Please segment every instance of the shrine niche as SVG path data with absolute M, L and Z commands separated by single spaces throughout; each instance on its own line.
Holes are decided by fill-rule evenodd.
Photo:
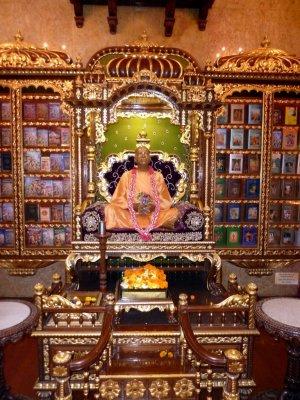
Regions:
M 87 256 L 93 262 L 99 258 L 98 240 L 92 236 L 97 232 L 103 211 L 103 203 L 110 201 L 119 178 L 123 172 L 133 167 L 133 154 L 137 146 L 146 144 L 150 149 L 152 167 L 160 171 L 164 177 L 174 205 L 180 200 L 179 213 L 182 218 L 178 226 L 186 225 L 183 229 L 159 232 L 153 231 L 153 239 L 146 243 L 139 238 L 136 232 L 113 232 L 107 243 L 108 256 L 132 257 L 138 261 L 148 261 L 158 257 L 177 256 L 184 257 L 193 261 L 202 261 L 206 258 L 215 260 L 219 258 L 213 250 L 211 223 L 211 207 L 213 199 L 213 193 L 210 182 L 211 176 L 210 170 L 213 138 L 213 122 L 214 112 L 218 105 L 214 99 L 214 91 L 209 82 L 203 77 L 195 60 L 188 54 L 176 48 L 166 48 L 151 44 L 144 35 L 141 41 L 131 46 L 111 47 L 99 51 L 89 61 L 85 73 L 77 79 L 73 98 L 68 100 L 74 108 L 77 158 L 76 177 L 76 214 L 74 252 L 68 257 L 67 264 L 72 265 L 77 260 Z

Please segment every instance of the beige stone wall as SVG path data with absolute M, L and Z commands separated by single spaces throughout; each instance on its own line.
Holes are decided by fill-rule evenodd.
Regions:
M 111 35 L 107 26 L 107 6 L 85 6 L 84 11 L 85 22 L 82 29 L 75 27 L 73 6 L 69 0 L 16 0 L 1 0 L 0 21 L 0 43 L 11 41 L 18 30 L 24 35 L 26 41 L 42 46 L 45 41 L 49 44 L 50 49 L 60 50 L 62 45 L 66 45 L 68 54 L 74 58 L 81 55 L 84 65 L 96 51 L 107 46 L 132 43 L 145 29 L 153 42 L 161 45 L 178 47 L 191 53 L 203 67 L 207 59 L 213 60 L 224 45 L 231 54 L 239 48 L 250 49 L 257 48 L 266 34 L 269 38 L 273 47 L 281 48 L 292 54 L 300 54 L 300 1 L 293 0 L 216 0 L 209 13 L 207 26 L 204 32 L 199 31 L 197 24 L 198 11 L 189 9 L 176 10 L 175 16 L 176 20 L 172 37 L 167 39 L 164 35 L 164 8 L 118 7 L 118 18 L 119 22 L 116 35 Z

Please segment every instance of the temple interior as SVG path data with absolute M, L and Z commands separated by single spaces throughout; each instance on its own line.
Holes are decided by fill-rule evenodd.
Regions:
M 95 399 L 146 400 L 162 399 L 219 400 L 300 400 L 300 57 L 300 3 L 296 1 L 228 0 L 176 1 L 2 0 L 0 7 L 0 400 L 24 398 L 47 400 Z

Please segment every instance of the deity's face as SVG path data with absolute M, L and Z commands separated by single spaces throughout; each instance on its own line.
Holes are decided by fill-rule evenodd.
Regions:
M 151 161 L 149 149 L 145 147 L 138 147 L 135 152 L 135 161 L 138 167 L 139 168 L 144 169 L 148 167 Z

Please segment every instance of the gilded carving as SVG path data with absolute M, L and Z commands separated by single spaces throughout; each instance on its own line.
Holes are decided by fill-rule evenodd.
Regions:
M 120 389 L 119 384 L 115 381 L 111 379 L 110 379 L 101 383 L 100 388 L 99 390 L 102 397 L 103 398 L 109 400 L 117 399 L 119 395 L 120 391 Z
M 143 397 L 146 390 L 146 389 L 142 381 L 135 379 L 134 380 L 127 382 L 125 389 L 126 395 L 129 398 L 135 400 L 141 399 Z
M 157 379 L 153 381 L 152 381 L 149 387 L 149 391 L 152 397 L 156 398 L 157 399 L 162 399 L 167 397 L 170 390 L 171 389 L 169 384 L 168 381 L 161 379 Z
M 245 294 L 237 294 L 230 296 L 221 302 L 217 304 L 214 304 L 213 306 L 218 308 L 219 307 L 241 307 L 239 306 L 248 307 L 249 305 L 249 295 Z
M 195 390 L 195 387 L 192 380 L 185 378 L 182 379 L 176 382 L 176 383 L 174 386 L 174 391 L 176 396 L 182 398 L 180 399 L 185 399 L 192 396 Z

